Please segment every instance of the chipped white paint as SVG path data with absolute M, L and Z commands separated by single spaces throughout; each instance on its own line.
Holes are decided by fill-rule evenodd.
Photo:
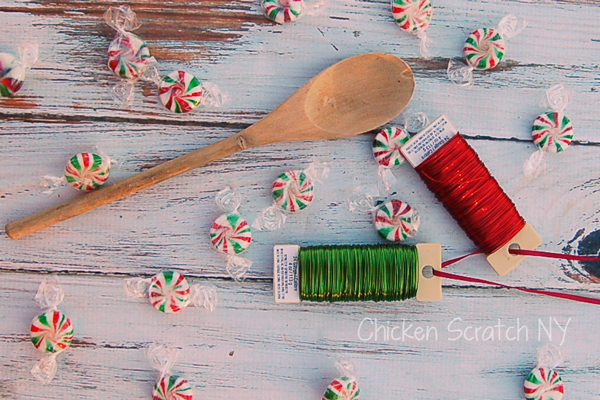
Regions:
M 445 283 L 444 300 L 434 303 L 273 305 L 271 286 L 272 245 L 276 243 L 321 244 L 380 243 L 368 217 L 347 211 L 347 193 L 376 179 L 377 169 L 371 155 L 371 134 L 336 141 L 280 144 L 245 151 L 90 213 L 18 241 L 0 236 L 0 318 L 0 399 L 148 399 L 155 378 L 141 349 L 154 340 L 166 340 L 183 349 L 177 369 L 198 387 L 198 398 L 317 399 L 336 373 L 328 356 L 339 352 L 356 363 L 364 398 L 464 399 L 520 399 L 522 381 L 534 365 L 539 321 L 570 322 L 563 345 L 567 360 L 561 370 L 569 399 L 597 398 L 599 354 L 594 332 L 598 332 L 597 307 L 499 290 Z M 329 9 L 288 26 L 246 24 L 239 38 L 227 42 L 189 43 L 196 48 L 204 45 L 206 54 L 186 62 L 166 61 L 160 64 L 164 74 L 180 66 L 224 87 L 232 98 L 223 111 L 205 110 L 186 116 L 169 115 L 138 87 L 131 110 L 120 110 L 109 100 L 108 89 L 115 82 L 104 65 L 109 35 L 98 17 L 88 16 L 75 2 L 68 13 L 53 16 L 26 12 L 22 7 L 43 8 L 45 3 L 6 0 L 0 7 L 0 51 L 12 50 L 24 38 L 35 36 L 41 41 L 41 61 L 16 99 L 30 105 L 24 108 L 0 99 L 0 220 L 3 224 L 78 194 L 66 186 L 46 196 L 36 182 L 44 174 L 60 174 L 70 155 L 98 146 L 121 164 L 111 175 L 112 181 L 228 136 L 270 111 L 317 72 L 344 57 L 368 51 L 387 51 L 405 58 L 414 69 L 418 86 L 409 110 L 426 112 L 431 119 L 445 112 L 473 146 L 529 223 L 542 235 L 545 250 L 560 251 L 584 228 L 586 235 L 598 229 L 598 110 L 600 106 L 600 8 L 596 2 L 507 2 L 438 1 L 428 34 L 434 42 L 431 61 L 418 58 L 418 40 L 399 31 L 392 23 L 387 1 L 332 0 Z M 316 159 L 330 162 L 330 180 L 317 188 L 316 200 L 307 211 L 291 217 L 281 232 L 255 232 L 255 241 L 245 255 L 254 261 L 250 280 L 240 287 L 226 278 L 223 258 L 209 249 L 208 228 L 219 213 L 213 197 L 225 184 L 233 184 L 244 198 L 240 212 L 251 221 L 262 208 L 270 205 L 269 188 L 274 178 L 286 168 L 301 168 Z M 27 372 L 38 357 L 27 339 L 29 322 L 39 310 L 32 299 L 39 281 L 49 272 L 59 271 L 67 293 L 63 309 L 74 321 L 78 343 L 59 358 L 59 373 L 51 386 L 43 390 Z M 176 316 L 161 315 L 146 303 L 125 298 L 122 281 L 133 274 L 149 276 L 166 267 L 180 270 L 197 282 L 209 278 L 221 289 L 222 302 L 213 315 L 191 308 Z M 564 153 L 547 157 L 550 173 L 532 182 L 522 177 L 521 166 L 534 149 L 529 141 L 531 121 L 544 109 L 539 104 L 545 89 L 560 80 L 575 91 L 574 101 L 567 110 L 581 142 Z M 459 57 L 462 43 L 472 29 L 495 25 L 508 12 L 528 18 L 529 28 L 509 42 L 505 69 L 475 76 L 475 85 L 468 88 L 453 87 L 444 76 L 448 57 Z M 420 181 L 410 165 L 393 170 L 399 180 L 393 190 L 423 214 L 418 242 L 442 242 L 445 260 L 472 250 L 472 244 Z M 454 266 L 453 272 L 529 287 L 546 287 L 600 296 L 598 284 L 578 282 L 587 279 L 579 266 L 550 260 L 526 260 L 505 278 L 498 278 L 481 256 Z M 415 327 L 436 327 L 439 340 L 360 340 L 359 329 L 364 318 L 401 326 L 404 319 Z M 454 318 L 463 318 L 454 328 L 485 327 L 497 324 L 525 324 L 530 330 L 529 340 L 451 341 L 447 327 Z M 179 41 L 156 40 L 148 44 L 167 50 L 181 50 Z M 247 0 L 248 15 L 259 13 L 259 5 Z

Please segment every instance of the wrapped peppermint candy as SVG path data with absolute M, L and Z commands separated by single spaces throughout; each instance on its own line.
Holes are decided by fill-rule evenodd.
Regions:
M 335 365 L 341 376 L 330 383 L 325 392 L 321 400 L 359 400 L 360 391 L 357 383 L 355 370 L 353 364 L 342 358 L 337 358 Z
M 538 350 L 538 364 L 530 373 L 527 377 L 524 383 L 524 392 L 526 400 L 561 400 L 564 395 L 564 386 L 561 377 L 554 369 L 565 360 L 562 351 L 554 345 L 549 344 Z
M 65 168 L 63 176 L 58 177 L 47 175 L 42 178 L 41 185 L 48 189 L 43 193 L 50 193 L 63 184 L 67 183 L 74 188 L 79 190 L 86 191 L 92 190 L 97 188 L 104 184 L 108 179 L 113 164 L 117 164 L 117 161 L 109 157 L 98 148 L 94 153 L 88 152 L 80 153 L 73 156 L 69 159 Z
M 402 114 L 403 121 L 397 126 L 388 126 L 381 129 L 376 136 L 372 144 L 373 155 L 379 165 L 378 174 L 381 182 L 386 192 L 389 192 L 391 186 L 398 181 L 391 170 L 394 167 L 400 165 L 404 162 L 404 158 L 400 152 L 400 148 L 410 139 L 410 133 L 415 133 L 420 131 L 430 123 L 425 113 L 420 112 L 415 114 Z
M 153 387 L 152 400 L 193 400 L 194 396 L 194 389 L 188 380 L 180 376 L 172 374 L 171 370 L 175 363 L 178 353 L 178 349 L 166 344 L 152 344 L 148 349 L 148 355 L 152 368 L 160 372 L 159 378 Z
M 327 178 L 329 169 L 325 163 L 314 162 L 310 164 L 308 168 L 304 170 L 289 170 L 279 175 L 273 184 L 272 189 L 273 205 L 262 210 L 259 215 L 255 220 L 252 226 L 259 230 L 268 230 L 273 231 L 281 228 L 287 218 L 287 214 L 291 214 L 299 212 L 308 207 L 313 200 L 314 187 L 315 183 L 321 182 Z
M 20 90 L 24 82 L 26 70 L 32 68 L 38 59 L 38 54 L 39 46 L 36 42 L 30 43 L 22 43 L 19 47 L 19 59 L 8 53 L 0 53 L 0 95 L 4 97 L 11 96 Z
M 426 31 L 430 24 L 433 12 L 433 8 L 431 0 L 391 0 L 392 16 L 401 30 L 416 35 L 420 40 L 420 52 L 423 57 L 427 56 L 428 51 L 427 46 L 429 42 Z
M 397 199 L 394 199 L 384 202 L 379 199 L 379 192 L 377 187 L 373 185 L 369 185 L 356 188 L 349 200 L 349 211 L 367 212 L 371 214 L 374 226 L 380 236 L 385 239 L 392 242 L 399 242 L 416 235 L 420 224 L 420 216 L 417 211 L 408 204 Z
M 141 79 L 147 82 L 154 84 L 157 88 L 158 96 L 164 107 L 172 112 L 177 114 L 190 112 L 201 105 L 207 107 L 220 108 L 228 99 L 228 95 L 219 88 L 219 86 L 211 82 L 201 81 L 191 73 L 184 71 L 173 71 L 168 75 L 161 78 L 156 67 L 152 66 L 142 73 Z
M 41 283 L 36 294 L 35 299 L 44 310 L 44 311 L 33 319 L 30 330 L 31 336 L 31 341 L 35 348 L 46 355 L 39 360 L 31 370 L 32 375 L 45 384 L 50 383 L 53 379 L 57 370 L 57 364 L 56 359 L 57 355 L 68 348 L 73 340 L 74 332 L 73 326 L 70 319 L 56 308 L 64 300 L 64 293 L 56 276 L 46 280 Z
M 252 235 L 250 226 L 246 220 L 240 215 L 238 210 L 241 203 L 241 196 L 230 187 L 226 187 L 217 194 L 215 201 L 220 209 L 224 211 L 212 224 L 209 234 L 211 243 L 214 249 L 227 257 L 226 269 L 229 275 L 237 282 L 243 281 L 252 264 L 251 260 L 237 256 L 247 249 L 252 241 Z
M 276 23 L 283 24 L 295 21 L 300 18 L 307 15 L 313 15 L 317 14 L 328 5 L 329 0 L 261 0 L 261 5 L 264 12 L 265 16 Z
M 546 169 L 546 163 L 544 157 L 544 153 L 558 153 L 563 151 L 570 146 L 573 136 L 573 127 L 569 118 L 564 115 L 564 110 L 571 101 L 574 93 L 561 84 L 557 84 L 547 90 L 543 105 L 551 110 L 537 116 L 533 124 L 532 133 L 533 140 L 538 149 L 525 163 L 523 167 L 524 174 L 529 178 L 535 178 L 544 173 Z
M 197 307 L 202 307 L 212 312 L 216 308 L 218 301 L 217 291 L 215 286 L 189 285 L 185 277 L 176 271 L 167 270 L 159 273 L 149 279 L 139 278 L 130 278 L 125 281 L 125 290 L 127 295 L 134 298 L 141 297 L 148 297 L 151 304 L 158 310 L 166 314 L 176 313 L 184 309 L 190 305 Z
M 451 59 L 448 65 L 447 72 L 449 79 L 455 84 L 461 86 L 466 86 L 472 84 L 472 71 L 476 69 L 479 70 L 489 70 L 495 68 L 502 60 L 506 52 L 506 40 L 518 35 L 527 25 L 526 20 L 519 20 L 515 15 L 506 15 L 500 22 L 497 29 L 491 28 L 483 28 L 473 31 L 466 41 L 463 47 L 463 52 L 467 66 L 461 62 Z
M 129 104 L 133 98 L 133 89 L 135 82 L 143 78 L 143 72 L 147 70 L 156 60 L 151 56 L 147 44 L 140 38 L 128 31 L 136 30 L 142 25 L 137 18 L 136 13 L 127 6 L 123 5 L 118 7 L 109 7 L 104 16 L 105 22 L 111 27 L 117 31 L 117 35 L 109 45 L 108 54 L 108 66 L 115 76 L 124 80 L 111 89 L 111 97 L 116 101 L 123 104 Z

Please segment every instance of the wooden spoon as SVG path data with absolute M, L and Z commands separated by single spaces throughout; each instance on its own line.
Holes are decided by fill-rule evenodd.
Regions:
M 383 53 L 369 53 L 348 58 L 326 69 L 309 81 L 277 108 L 257 123 L 228 138 L 76 198 L 6 225 L 6 232 L 10 238 L 17 239 L 122 198 L 168 179 L 245 149 L 278 142 L 341 138 L 356 135 L 378 128 L 395 118 L 408 104 L 414 91 L 415 83 L 412 71 L 405 62 L 395 56 Z

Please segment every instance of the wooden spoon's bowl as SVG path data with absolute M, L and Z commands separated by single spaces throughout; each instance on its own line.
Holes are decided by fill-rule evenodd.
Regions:
M 404 61 L 393 55 L 382 53 L 367 53 L 348 58 L 329 67 L 310 80 L 278 107 L 254 125 L 236 135 L 242 149 L 273 143 L 288 141 L 331 139 L 353 136 L 381 127 L 401 113 L 411 100 L 415 86 L 414 73 Z
M 409 103 L 414 92 L 415 82 L 413 72 L 404 61 L 392 55 L 383 53 L 368 53 L 346 59 L 325 70 L 313 79 L 305 99 L 305 110 L 307 118 L 330 138 L 346 137 L 366 132 L 377 128 L 387 123 L 400 114 Z

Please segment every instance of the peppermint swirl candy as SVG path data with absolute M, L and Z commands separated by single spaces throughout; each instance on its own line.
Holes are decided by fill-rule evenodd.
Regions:
M 39 350 L 45 353 L 58 353 L 69 347 L 73 339 L 74 334 L 74 330 L 70 319 L 61 312 L 57 310 L 49 310 L 35 317 L 31 325 L 30 331 L 32 344 Z
M 433 8 L 430 0 L 392 0 L 392 15 L 398 25 L 402 30 L 412 33 L 427 29 L 431 21 L 433 10 Z
M 19 91 L 24 83 L 25 71 L 20 61 L 10 54 L 4 53 L 0 53 L 0 95 L 7 97 L 12 95 Z
M 154 386 L 152 400 L 193 400 L 193 388 L 187 380 L 175 375 L 166 375 L 159 380 Z
M 294 21 L 300 17 L 305 6 L 304 0 L 263 0 L 262 5 L 265 15 L 271 20 L 280 24 L 286 23 Z
M 200 104 L 203 96 L 203 91 L 200 81 L 193 75 L 183 71 L 175 71 L 164 77 L 159 84 L 159 98 L 165 107 L 175 113 L 186 113 L 191 111 Z
M 300 211 L 307 207 L 313 200 L 313 195 L 314 187 L 312 182 L 303 171 L 287 171 L 278 176 L 273 185 L 272 190 L 273 197 L 277 206 L 283 210 L 291 213 Z
M 533 124 L 532 134 L 534 143 L 540 148 L 547 152 L 557 153 L 562 151 L 569 147 L 573 138 L 573 127 L 570 120 L 560 112 L 548 112 L 538 116 Z
M 564 395 L 564 386 L 560 375 L 555 371 L 551 369 L 542 367 L 537 367 L 529 374 L 524 383 L 524 390 L 525 398 L 529 400 L 561 400 Z
M 109 176 L 111 165 L 110 161 L 100 155 L 92 153 L 81 153 L 72 157 L 69 161 L 65 169 L 65 177 L 68 183 L 75 188 L 81 190 L 92 190 L 100 186 L 106 182 Z
M 166 313 L 176 313 L 182 310 L 188 306 L 190 302 L 190 290 L 189 285 L 184 276 L 174 271 L 163 271 L 152 278 L 149 290 L 149 296 L 151 304 L 160 311 Z
M 359 396 L 360 392 L 357 382 L 353 379 L 346 377 L 341 377 L 334 380 L 328 387 L 321 400 L 359 400 Z
M 248 248 L 252 240 L 251 230 L 249 225 L 245 219 L 236 213 L 228 213 L 221 216 L 215 220 L 211 227 L 210 232 L 211 243 L 215 249 L 229 255 L 239 254 Z
M 396 127 L 386 127 L 377 134 L 373 142 L 373 153 L 375 158 L 379 164 L 386 167 L 390 167 L 395 165 L 399 165 L 404 162 L 404 158 L 400 153 L 400 149 L 410 138 L 407 132 L 400 128 Z
M 378 207 L 375 217 L 375 226 L 380 236 L 387 240 L 395 242 L 401 241 L 416 234 L 420 224 L 420 216 L 410 205 L 399 200 L 394 199 Z
M 137 36 L 129 33 L 121 35 L 111 42 L 108 51 L 108 66 L 115 75 L 125 79 L 136 79 L 149 65 L 151 57 L 149 50 L 145 42 Z
M 474 68 L 482 70 L 488 70 L 497 66 L 502 59 L 506 51 L 505 42 L 501 35 L 493 29 L 489 28 L 482 28 L 474 31 L 467 39 L 464 45 L 463 50 L 464 55 L 468 63 Z

